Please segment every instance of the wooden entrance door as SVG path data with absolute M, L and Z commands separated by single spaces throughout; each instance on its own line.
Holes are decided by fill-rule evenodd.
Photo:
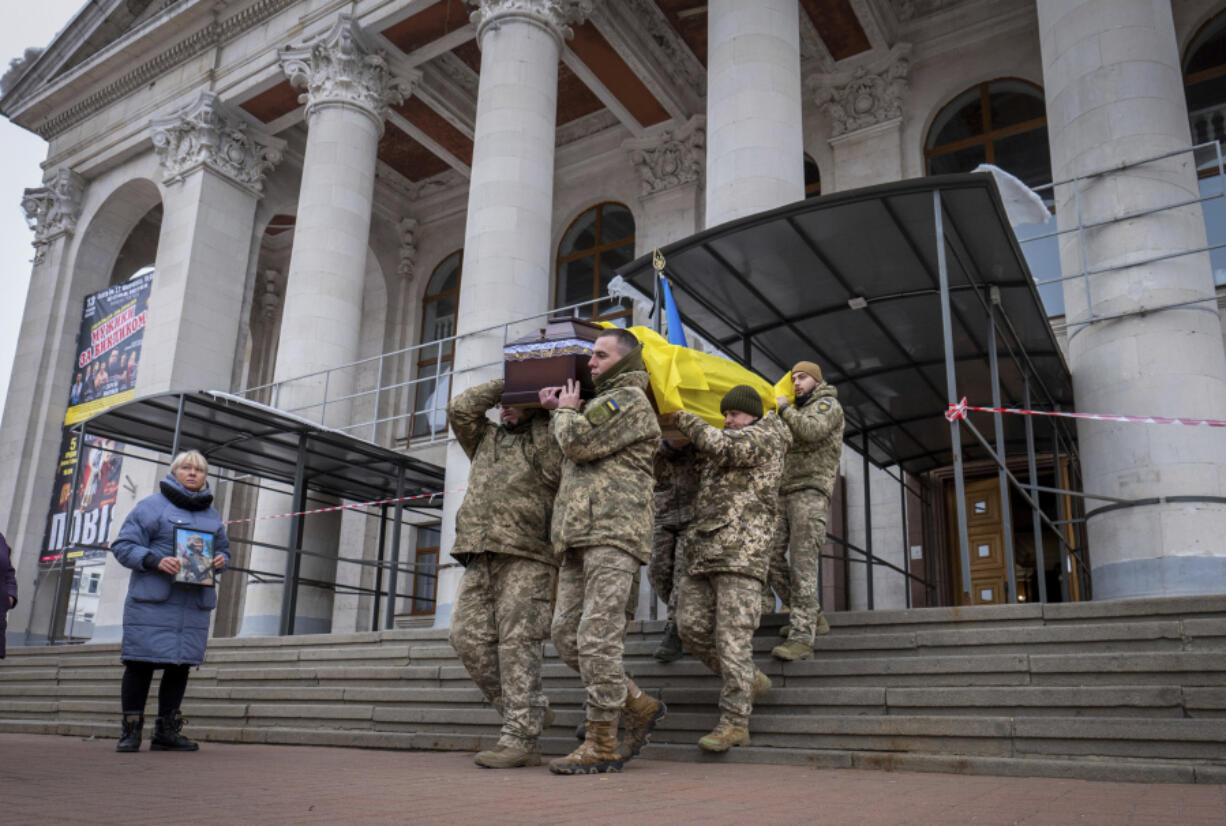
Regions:
M 967 481 L 965 489 L 970 561 L 970 599 L 968 603 L 961 582 L 960 546 L 958 542 L 956 512 L 952 507 L 950 511 L 952 534 L 950 545 L 953 552 L 953 568 L 955 575 L 955 595 L 959 604 L 1004 604 L 1008 601 L 1007 573 L 1004 549 L 1004 533 L 998 477 Z

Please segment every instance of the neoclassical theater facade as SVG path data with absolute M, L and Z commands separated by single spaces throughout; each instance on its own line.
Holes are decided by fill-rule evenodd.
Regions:
M 1087 254 L 1104 263 L 1200 249 L 1225 241 L 1223 201 L 1195 202 L 1223 185 L 1207 151 L 1178 153 L 1226 132 L 1226 2 L 1211 0 L 94 0 L 6 88 L 0 112 L 49 142 L 43 185 L 22 199 L 34 231 L 33 270 L 0 438 L 0 519 L 26 589 L 37 578 L 83 297 L 154 268 L 136 396 L 196 388 L 242 393 L 446 467 L 446 490 L 463 489 L 467 460 L 446 438 L 439 411 L 448 394 L 497 374 L 508 324 L 589 301 L 579 312 L 627 319 L 634 300 L 598 303 L 619 267 L 653 248 L 743 216 L 825 193 L 994 164 L 1032 186 L 1171 155 L 1070 196 L 1059 188 L 1044 194 L 1061 226 L 1192 200 L 1192 207 L 1111 225 L 1093 237 Z M 1226 271 L 1214 249 L 1120 272 L 1093 300 L 1113 323 L 1082 325 L 1083 293 L 1059 280 L 1077 252 L 1067 245 L 1031 260 L 1084 410 L 1221 418 L 1226 410 L 1226 362 L 1219 306 Z M 1085 488 L 1148 504 L 1106 512 L 1087 525 L 1097 598 L 1220 591 L 1226 582 L 1226 444 L 1220 436 L 1106 424 L 1079 430 Z M 839 523 L 849 542 L 863 542 L 867 490 L 876 552 L 901 567 L 938 551 L 921 537 L 897 482 L 875 469 L 867 486 L 858 455 L 846 450 Z M 459 571 L 445 566 L 458 494 L 436 515 L 415 516 L 401 558 L 420 564 L 397 613 L 446 626 Z M 305 633 L 370 629 L 370 593 L 303 584 L 296 629 Z M 227 589 L 217 634 L 275 634 L 281 585 L 252 577 Z M 320 516 L 307 535 L 345 557 L 372 558 L 378 529 L 360 514 Z M 80 618 L 98 640 L 116 636 L 126 576 L 108 561 L 92 616 Z M 371 587 L 372 570 L 316 557 L 306 563 L 310 581 Z M 286 497 L 219 492 L 230 519 L 284 510 Z M 166 470 L 130 463 L 117 500 L 117 520 Z M 864 566 L 849 566 L 838 607 L 865 608 Z M 47 607 L 23 601 L 9 627 L 43 636 Z M 903 607 L 903 580 L 877 573 L 874 607 Z M 278 552 L 245 545 L 236 559 L 251 569 L 279 570 Z M 272 520 L 251 535 L 284 542 Z M 326 375 L 328 411 L 312 409 Z

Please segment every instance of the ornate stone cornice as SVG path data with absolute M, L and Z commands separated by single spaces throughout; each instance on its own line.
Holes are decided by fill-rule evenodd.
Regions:
M 285 47 L 280 52 L 281 65 L 292 86 L 307 89 L 298 99 L 305 105 L 308 124 L 312 113 L 323 107 L 340 105 L 356 108 L 374 119 L 381 133 L 389 106 L 402 102 L 410 94 L 412 85 L 421 75 L 414 69 L 409 77 L 399 76 L 392 71 L 384 51 L 369 38 L 350 14 L 340 14 L 330 29 L 299 47 Z
M 700 98 L 705 97 L 707 76 L 705 68 L 670 23 L 654 0 L 620 0 L 626 12 L 644 27 L 649 38 L 670 70 L 676 73 L 678 79 L 688 87 Z
M 235 114 L 212 92 L 204 91 L 194 101 L 165 117 L 152 120 L 150 124 L 153 144 L 164 173 L 163 181 L 167 184 L 179 183 L 189 172 L 201 167 L 208 167 L 225 176 L 258 196 L 262 195 L 264 177 L 281 159 L 286 141 L 257 133 L 239 116 Z
M 640 177 L 640 196 L 647 196 L 689 183 L 702 182 L 705 159 L 705 117 L 695 116 L 677 129 L 665 131 L 653 137 L 631 139 L 622 144 Z
M 815 101 L 830 118 L 832 138 L 899 118 L 902 114 L 902 102 L 909 88 L 908 80 L 910 44 L 898 44 L 884 57 L 874 62 L 863 64 L 851 71 L 812 76 L 811 84 L 816 90 Z
M 45 258 L 46 249 L 56 238 L 73 233 L 80 215 L 86 182 L 80 175 L 67 169 L 58 169 L 46 182 L 45 187 L 25 189 L 21 203 L 28 225 L 34 231 L 35 265 L 40 264 Z
M 416 219 L 406 217 L 400 220 L 397 227 L 400 242 L 399 251 L 399 262 L 397 270 L 401 278 L 407 281 L 412 279 L 415 269 L 415 262 L 417 253 L 416 234 L 418 223 Z
M 573 36 L 571 25 L 582 23 L 592 10 L 596 0 L 466 0 L 469 4 L 477 7 L 470 16 L 470 20 L 477 28 L 477 42 L 479 46 L 487 30 L 497 30 L 505 22 L 516 20 L 534 25 L 552 34 L 557 40 L 559 47 Z
M 144 87 L 173 68 L 267 20 L 300 0 L 259 0 L 254 4 L 224 20 L 214 21 L 200 29 L 96 92 L 84 98 L 57 115 L 43 122 L 34 131 L 48 141 L 89 116 L 128 94 Z

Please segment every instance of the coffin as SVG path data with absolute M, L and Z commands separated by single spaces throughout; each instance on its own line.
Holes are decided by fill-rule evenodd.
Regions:
M 539 406 L 538 392 L 542 387 L 563 386 L 569 378 L 580 382 L 582 399 L 591 399 L 594 395 L 594 388 L 588 365 L 593 349 L 593 343 L 604 330 L 600 326 L 578 319 L 551 320 L 536 333 L 511 342 L 504 347 L 504 390 L 501 403 L 514 406 Z

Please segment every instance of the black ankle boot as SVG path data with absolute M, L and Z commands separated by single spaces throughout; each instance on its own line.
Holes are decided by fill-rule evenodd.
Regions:
M 140 748 L 143 724 L 143 712 L 125 712 L 121 721 L 122 729 L 121 736 L 116 746 L 116 752 L 137 752 Z
M 197 743 L 183 736 L 181 730 L 186 721 L 177 710 L 167 715 L 161 715 L 156 718 L 154 735 L 151 740 L 151 750 L 188 751 L 194 751 L 199 748 Z
M 670 619 L 665 626 L 663 639 L 653 655 L 656 660 L 663 663 L 671 663 L 683 657 L 683 644 L 679 634 L 676 622 Z

